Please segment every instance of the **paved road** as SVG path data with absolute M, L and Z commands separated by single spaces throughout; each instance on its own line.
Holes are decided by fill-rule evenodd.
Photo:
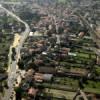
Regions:
M 13 62 L 11 58 L 12 52 L 11 48 L 12 49 L 11 47 L 13 46 L 10 47 L 9 58 L 9 63 L 8 78 L 8 83 L 9 89 L 7 90 L 5 90 L 5 94 L 3 98 L 2 96 L 2 100 L 10 100 L 10 96 L 12 95 L 13 89 L 13 83 L 14 85 L 16 78 L 17 80 L 18 74 L 17 76 L 16 72 L 18 68 L 17 63 L 20 57 L 20 51 L 23 44 L 25 40 L 28 36 L 30 31 L 30 28 L 28 24 L 22 20 L 17 16 L 13 13 L 8 10 L 1 5 L 0 6 L 1 10 L 2 9 L 7 13 L 18 21 L 24 24 L 26 29 L 25 30 L 22 34 L 21 32 L 21 37 L 19 42 L 17 46 L 16 48 L 15 46 L 16 50 L 16 60 L 14 61 Z
M 81 90 L 80 89 L 80 93 L 84 100 L 88 100 L 85 93 Z

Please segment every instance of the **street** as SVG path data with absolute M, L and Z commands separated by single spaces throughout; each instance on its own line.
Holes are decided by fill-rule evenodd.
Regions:
M 22 20 L 17 16 L 13 13 L 8 10 L 1 5 L 0 4 L 0 8 L 4 10 L 5 12 L 18 21 L 24 24 L 25 26 L 25 30 L 22 34 L 21 32 L 20 38 L 21 37 L 19 41 L 21 42 L 18 42 L 18 39 L 15 39 L 14 41 L 16 44 L 16 48 L 13 44 L 10 48 L 9 55 L 9 59 L 8 74 L 8 83 L 9 89 L 7 89 L 6 88 L 4 97 L 2 97 L 2 100 L 10 100 L 10 96 L 11 97 L 14 90 L 12 89 L 14 89 L 13 86 L 15 82 L 16 78 L 17 80 L 18 75 L 16 75 L 16 72 L 18 68 L 16 67 L 18 67 L 17 64 L 18 61 L 20 57 L 20 50 L 24 42 L 24 41 L 27 37 L 30 31 L 30 29 L 27 23 Z M 12 47 L 15 47 L 16 51 L 16 59 L 14 62 L 11 57 L 12 55 L 12 49 L 11 51 Z

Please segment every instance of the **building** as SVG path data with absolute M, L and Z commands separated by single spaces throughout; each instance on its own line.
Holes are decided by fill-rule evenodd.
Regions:
M 55 74 L 56 72 L 55 68 L 51 66 L 52 67 L 39 67 L 39 71 L 40 73 L 44 73 Z
M 38 82 L 49 81 L 49 82 L 52 81 L 53 75 L 54 74 L 45 74 L 39 73 L 35 73 L 34 78 L 34 80 Z

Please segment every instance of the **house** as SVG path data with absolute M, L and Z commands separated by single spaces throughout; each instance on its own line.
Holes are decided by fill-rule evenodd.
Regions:
M 33 69 L 29 69 L 26 73 L 26 76 L 32 76 L 34 74 L 34 70 Z
M 39 67 L 39 72 L 42 73 L 55 74 L 56 73 L 56 69 L 53 67 Z
M 85 33 L 84 32 L 80 32 L 78 35 L 78 37 L 82 38 L 83 37 Z
M 39 73 L 35 73 L 34 78 L 34 80 L 39 82 L 48 81 L 52 81 L 53 75 L 54 74 L 45 74 Z
M 36 96 L 38 92 L 38 89 L 33 88 L 32 86 L 28 91 L 28 94 L 31 96 Z
M 100 57 L 98 55 L 96 59 L 96 64 L 100 65 Z
M 33 32 L 31 32 L 30 31 L 29 36 L 33 36 Z

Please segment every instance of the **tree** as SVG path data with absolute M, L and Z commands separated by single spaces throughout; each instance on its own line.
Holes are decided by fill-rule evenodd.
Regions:
M 19 68 L 23 70 L 24 68 L 24 62 L 20 60 L 19 60 L 18 64 Z

